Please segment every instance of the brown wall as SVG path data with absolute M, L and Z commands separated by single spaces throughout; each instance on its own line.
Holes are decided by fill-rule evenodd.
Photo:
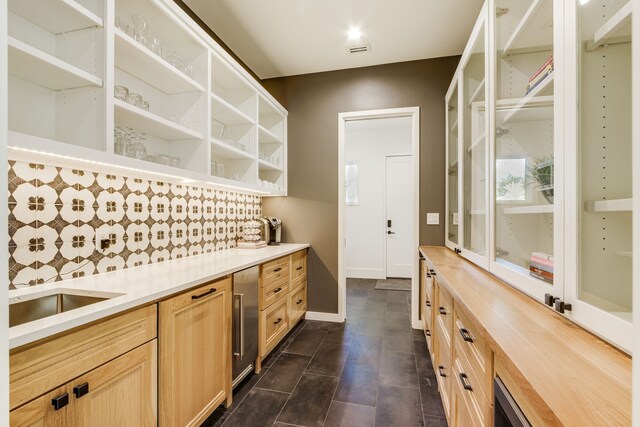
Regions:
M 308 298 L 310 311 L 336 313 L 338 308 L 337 282 L 338 272 L 338 112 L 420 106 L 420 244 L 444 245 L 445 169 L 445 134 L 444 97 L 460 57 L 456 56 L 361 68 L 264 80 L 263 84 L 288 110 L 288 197 L 264 198 L 263 213 L 283 218 L 283 242 L 309 242 L 311 246 L 309 264 L 309 279 Z M 426 226 L 426 212 L 440 212 L 441 226 Z

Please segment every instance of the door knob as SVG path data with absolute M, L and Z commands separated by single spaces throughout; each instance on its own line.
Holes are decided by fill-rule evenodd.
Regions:
M 390 235 L 391 234 L 395 234 L 395 232 L 390 231 L 386 231 L 388 232 L 386 233 Z

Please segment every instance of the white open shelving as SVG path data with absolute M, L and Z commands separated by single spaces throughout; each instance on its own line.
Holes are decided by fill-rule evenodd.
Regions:
M 522 51 L 530 51 L 541 48 L 550 48 L 552 44 L 552 36 L 553 10 L 550 6 L 553 0 L 533 0 L 531 4 L 511 34 L 511 36 L 505 44 L 502 53 L 503 57 Z
M 590 201 L 585 203 L 585 210 L 588 212 L 628 212 L 632 211 L 633 207 L 633 199 L 627 199 L 602 200 L 598 201 Z
M 114 99 L 114 111 L 116 123 L 122 126 L 127 126 L 139 131 L 152 135 L 164 140 L 171 141 L 190 139 L 203 139 L 203 135 L 198 132 L 164 118 L 123 101 L 119 99 Z
M 145 172 L 267 195 L 286 195 L 287 112 L 273 97 L 172 0 L 8 0 L 10 37 L 8 41 L 9 77 L 9 146 L 16 150 L 25 149 L 93 164 L 108 164 L 141 174 Z M 149 162 L 115 154 L 114 131 L 116 127 L 129 127 L 146 135 L 143 142 L 149 154 Z M 133 37 L 132 22 L 135 15 L 141 16 L 150 26 L 151 37 L 159 37 L 162 44 L 161 56 Z M 149 109 L 143 109 L 114 97 L 114 86 L 122 86 L 139 95 L 149 104 Z M 153 163 L 152 158 L 161 154 L 179 158 L 179 168 Z M 222 177 L 211 169 L 219 164 Z
M 162 91 L 167 94 L 173 94 L 194 91 L 204 91 L 204 87 L 193 79 L 144 46 L 142 45 L 118 28 L 114 28 L 115 40 L 115 66 L 119 68 Z
M 214 155 L 214 158 L 221 158 L 235 160 L 245 159 L 249 160 L 253 160 L 255 156 L 247 152 L 223 142 L 218 140 L 214 138 L 210 138 L 212 154 Z
M 72 0 L 8 0 L 8 6 L 10 11 L 27 19 L 38 26 L 53 34 L 59 34 L 92 27 L 103 27 L 103 20 L 98 16 L 77 2 Z
M 511 121 L 522 121 L 545 120 L 553 118 L 553 95 L 546 95 L 553 92 L 553 88 L 554 74 L 552 73 L 541 82 L 532 91 L 522 98 L 511 100 L 501 100 L 497 103 L 499 110 L 498 112 L 501 117 L 501 123 L 505 124 Z
M 90 86 L 102 87 L 102 79 L 35 48 L 12 37 L 8 37 L 9 74 L 13 75 L 48 89 L 55 91 Z
M 536 205 L 520 206 L 505 208 L 503 211 L 504 214 L 512 215 L 517 214 L 553 214 L 554 210 L 554 205 L 550 204 L 544 205 Z
M 485 78 L 483 78 L 471 96 L 469 100 L 468 104 L 469 108 L 474 102 L 484 100 L 484 98 Z

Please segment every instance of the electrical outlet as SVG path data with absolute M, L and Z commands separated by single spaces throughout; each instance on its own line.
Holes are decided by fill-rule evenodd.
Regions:
M 104 226 L 96 230 L 95 239 L 95 245 L 97 250 L 102 251 L 106 250 L 110 245 L 111 240 L 110 231 L 111 230 L 107 227 Z
M 427 225 L 439 225 L 439 213 L 427 213 Z

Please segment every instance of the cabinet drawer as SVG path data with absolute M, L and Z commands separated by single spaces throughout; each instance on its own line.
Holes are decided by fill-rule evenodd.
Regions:
M 442 332 L 440 320 L 438 321 L 436 327 L 436 335 L 434 339 L 436 341 L 435 356 L 435 371 L 445 412 L 448 419 L 450 413 L 451 379 L 452 374 L 451 361 L 452 363 L 450 342 L 447 342 Z
M 290 275 L 289 262 L 289 255 L 266 263 L 261 266 L 261 273 L 260 282 L 261 286 L 267 286 L 272 283 L 280 280 L 283 278 L 289 279 Z
M 451 343 L 451 334 L 453 322 L 453 299 L 447 290 L 440 284 L 436 284 L 436 292 L 437 308 L 433 306 L 435 310 L 435 318 L 440 320 L 442 323 L 442 328 L 448 342 Z
M 291 289 L 297 288 L 300 283 L 307 275 L 307 254 L 306 250 L 304 251 L 297 252 L 291 255 Z
M 285 298 L 289 290 L 289 282 L 288 277 L 284 277 L 276 281 L 272 282 L 264 287 L 260 288 L 260 309 L 265 309 L 277 301 L 281 299 Z
M 306 281 L 297 287 L 297 288 L 290 292 L 288 297 L 289 311 L 290 327 L 292 327 L 297 323 L 300 318 L 302 318 L 307 310 L 307 290 Z
M 451 381 L 456 383 L 455 387 L 460 387 L 459 394 L 464 406 L 469 414 L 474 426 L 482 427 L 491 425 L 491 406 L 483 390 L 479 385 L 479 380 L 474 374 L 466 358 L 462 352 L 460 346 L 460 342 L 456 339 L 454 349 L 454 356 L 453 377 Z
M 157 333 L 157 308 L 155 304 L 86 326 L 61 335 L 12 350 L 10 356 L 10 405 L 12 409 L 65 383 L 99 366 L 156 337 Z
M 454 326 L 453 331 L 454 339 L 459 345 L 460 350 L 464 355 L 470 366 L 469 367 L 477 378 L 479 387 L 480 387 L 488 400 L 491 397 L 492 369 L 491 365 L 492 361 L 491 352 L 484 338 L 481 334 L 476 324 L 472 322 L 463 310 L 462 311 L 457 305 L 454 309 Z
M 260 353 L 262 357 L 266 356 L 281 340 L 287 333 L 289 328 L 288 309 L 288 300 L 285 298 L 266 309 L 260 312 L 261 318 L 261 331 L 260 335 L 261 348 Z

